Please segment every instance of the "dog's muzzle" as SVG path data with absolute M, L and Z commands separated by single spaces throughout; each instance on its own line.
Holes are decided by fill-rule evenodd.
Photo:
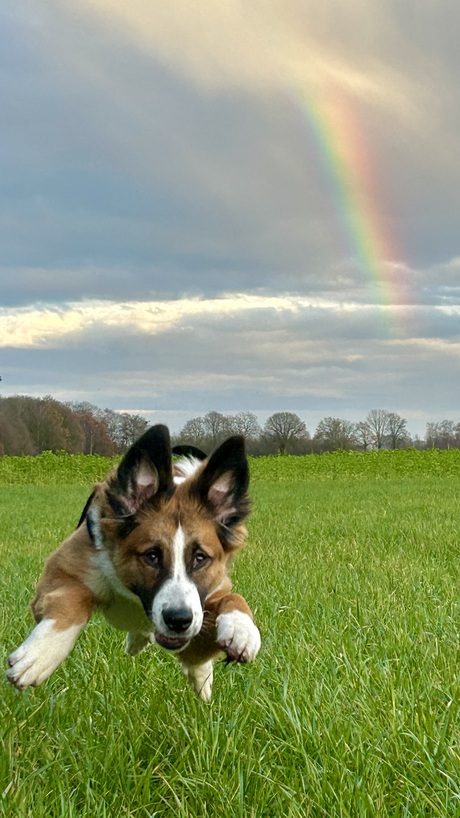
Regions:
M 165 629 L 155 634 L 156 643 L 168 650 L 175 651 L 183 649 L 195 634 L 189 632 L 194 620 L 193 611 L 186 607 L 167 607 L 162 612 L 162 619 L 165 626 Z
M 181 607 L 179 608 L 165 608 L 162 613 L 163 620 L 168 630 L 175 634 L 180 634 L 188 630 L 193 621 L 193 611 L 186 607 Z
M 164 584 L 154 599 L 152 607 L 151 620 L 154 626 L 156 643 L 169 650 L 179 650 L 187 645 L 189 641 L 197 635 L 201 629 L 203 618 L 203 611 L 201 601 L 195 585 L 188 581 L 184 583 L 174 580 L 170 580 Z

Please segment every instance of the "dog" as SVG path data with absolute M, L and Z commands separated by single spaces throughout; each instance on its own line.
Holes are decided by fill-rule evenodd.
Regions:
M 254 661 L 262 641 L 249 606 L 243 597 L 233 593 L 228 573 L 232 557 L 244 545 L 247 534 L 244 521 L 251 509 L 248 494 L 249 472 L 243 437 L 231 436 L 204 461 L 199 451 L 173 463 L 169 432 L 164 425 L 156 425 L 147 430 L 130 448 L 114 471 L 95 487 L 86 504 L 77 528 L 48 559 L 31 606 L 37 625 L 25 641 L 9 656 L 8 680 L 18 689 L 39 685 L 49 677 L 70 652 L 94 610 L 100 609 L 114 627 L 128 632 L 126 652 L 133 656 L 152 643 L 175 655 L 194 692 L 205 702 L 211 698 L 214 660 L 226 653 L 228 660 L 244 663 Z

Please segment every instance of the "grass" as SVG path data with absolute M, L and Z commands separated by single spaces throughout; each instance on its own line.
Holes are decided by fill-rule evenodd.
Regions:
M 459 552 L 458 527 L 460 508 L 458 475 L 406 473 L 398 468 L 381 480 L 377 473 L 358 479 L 335 473 L 317 478 L 275 478 L 260 465 L 255 469 L 249 546 L 234 565 L 235 587 L 249 599 L 262 632 L 263 650 L 252 667 L 217 665 L 213 702 L 206 706 L 193 697 L 172 658 L 152 648 L 133 660 L 124 654 L 124 637 L 95 616 L 68 659 L 42 687 L 21 693 L 1 684 L 0 815 L 17 818 L 91 818 L 174 816 L 186 818 L 303 818 L 307 816 L 441 816 L 460 816 Z M 44 557 L 73 528 L 88 492 L 75 481 L 74 486 L 12 485 L 0 487 L 0 531 L 2 555 L 1 660 L 24 638 L 33 621 L 27 609 Z M 288 473 L 293 459 L 284 458 Z

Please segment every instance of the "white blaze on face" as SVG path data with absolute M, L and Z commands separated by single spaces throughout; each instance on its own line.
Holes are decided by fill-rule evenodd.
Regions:
M 182 635 L 188 639 L 192 638 L 197 635 L 201 628 L 203 620 L 203 613 L 200 599 L 197 588 L 188 575 L 185 562 L 185 553 L 186 543 L 183 530 L 180 523 L 172 541 L 172 563 L 170 576 L 160 588 L 153 601 L 152 610 L 152 621 L 158 632 L 166 636 L 171 636 L 171 632 L 168 628 L 163 618 L 163 612 L 169 610 L 188 609 L 193 617 L 189 628 Z

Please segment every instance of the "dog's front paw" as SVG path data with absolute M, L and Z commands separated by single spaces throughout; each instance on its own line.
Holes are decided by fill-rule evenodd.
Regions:
M 253 661 L 257 655 L 261 644 L 261 640 L 259 631 L 249 615 L 238 610 L 227 613 L 221 614 L 217 617 L 216 623 L 217 625 L 217 642 L 231 660 L 244 663 Z
M 23 689 L 29 686 L 37 686 L 47 679 L 67 656 L 73 646 L 82 626 L 78 625 L 59 631 L 54 626 L 54 620 L 44 619 L 36 627 L 29 637 L 8 657 L 9 668 L 6 674 L 9 681 L 18 689 Z

